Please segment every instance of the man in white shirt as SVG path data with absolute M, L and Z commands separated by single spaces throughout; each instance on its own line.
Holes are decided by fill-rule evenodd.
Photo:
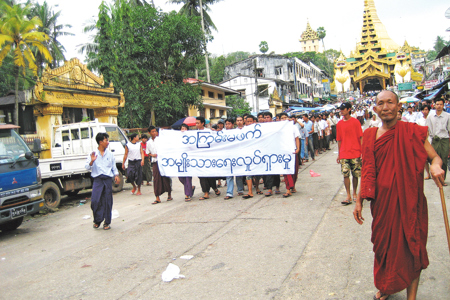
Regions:
M 146 152 L 151 158 L 151 162 L 154 180 L 153 186 L 154 188 L 154 193 L 157 199 L 151 204 L 156 204 L 161 203 L 160 196 L 167 191 L 168 195 L 167 201 L 174 200 L 171 196 L 171 190 L 172 192 L 170 178 L 165 176 L 161 176 L 158 165 L 157 160 L 158 162 L 157 151 L 157 141 L 158 131 L 155 126 L 149 126 L 148 130 L 150 137 L 147 142 L 146 148 Z
M 294 174 L 292 174 L 284 175 L 284 179 L 286 186 L 286 188 L 287 192 L 282 196 L 285 198 L 289 197 L 294 193 L 296 192 L 295 185 L 298 175 L 298 153 L 300 150 L 300 140 L 299 142 L 300 133 L 297 127 L 293 125 L 293 137 L 295 141 L 296 148 L 294 152 L 295 156 L 295 169 Z M 288 120 L 288 115 L 284 112 L 280 114 L 280 121 L 284 121 Z
M 407 114 L 406 112 L 405 118 L 409 121 L 407 122 L 416 123 L 416 114 L 417 113 L 413 112 L 413 108 L 410 105 L 407 109 Z

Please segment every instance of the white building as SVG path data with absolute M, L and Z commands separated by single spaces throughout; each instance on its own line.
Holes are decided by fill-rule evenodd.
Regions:
M 322 79 L 327 78 L 326 74 L 319 68 L 310 62 L 306 63 L 295 57 L 291 58 L 279 55 L 255 55 L 249 58 L 225 67 L 224 81 L 219 84 L 240 91 L 245 90 L 246 95 L 254 95 L 255 87 L 254 77 L 255 68 L 258 79 L 258 86 L 264 85 L 268 85 L 269 96 L 276 87 L 280 100 L 285 103 L 298 103 L 299 99 L 303 101 L 311 102 L 314 98 L 321 98 L 323 95 L 323 88 Z M 246 98 L 252 108 L 254 106 L 254 96 L 247 96 Z M 263 102 L 259 109 L 267 106 Z

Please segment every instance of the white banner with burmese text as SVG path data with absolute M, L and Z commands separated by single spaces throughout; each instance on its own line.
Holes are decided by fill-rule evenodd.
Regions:
M 178 131 L 172 130 L 161 130 L 157 142 L 158 166 L 162 176 L 193 177 L 215 177 L 281 174 L 293 174 L 295 162 L 295 145 L 292 122 L 284 121 L 258 124 L 246 126 L 242 129 L 236 129 L 219 131 L 199 130 Z

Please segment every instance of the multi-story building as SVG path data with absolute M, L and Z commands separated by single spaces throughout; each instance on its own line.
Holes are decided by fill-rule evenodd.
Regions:
M 279 55 L 256 55 L 249 58 L 225 67 L 225 72 L 224 81 L 218 84 L 238 91 L 246 98 L 253 111 L 257 111 L 256 102 L 255 91 L 258 90 L 259 105 L 259 110 L 267 110 L 272 105 L 271 109 L 278 105 L 278 100 L 286 105 L 304 102 L 312 102 L 314 98 L 322 98 L 323 94 L 323 87 L 322 80 L 328 76 L 319 68 L 312 63 L 306 63 L 297 58 L 290 58 Z M 257 77 L 257 89 L 255 79 L 255 70 Z

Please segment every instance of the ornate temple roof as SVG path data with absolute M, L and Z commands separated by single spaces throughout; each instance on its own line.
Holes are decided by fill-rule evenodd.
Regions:
M 302 33 L 300 41 L 314 40 L 318 40 L 319 38 L 317 32 L 312 29 L 308 20 L 306 30 Z
M 392 52 L 396 51 L 400 46 L 390 38 L 385 27 L 379 18 L 375 7 L 374 0 L 364 0 L 365 7 L 364 5 L 363 23 L 361 35 L 361 40 L 360 44 L 363 48 L 367 49 L 371 49 L 374 51 L 378 51 L 383 50 L 387 52 Z M 362 50 L 360 46 L 359 48 L 358 50 Z

